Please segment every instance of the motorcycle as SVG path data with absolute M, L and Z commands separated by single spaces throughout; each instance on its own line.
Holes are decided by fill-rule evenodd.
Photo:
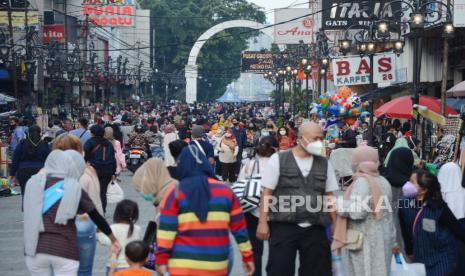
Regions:
M 126 161 L 128 170 L 129 170 L 134 173 L 146 160 L 147 162 L 148 157 L 147 153 L 141 148 L 131 148 L 126 154 Z

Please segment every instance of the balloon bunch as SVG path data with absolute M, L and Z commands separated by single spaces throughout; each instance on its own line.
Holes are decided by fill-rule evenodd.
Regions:
M 352 89 L 348 87 L 341 87 L 336 93 L 330 96 L 327 94 L 322 94 L 316 101 L 317 104 L 316 107 L 319 111 L 320 116 L 324 116 L 328 117 L 332 116 L 339 117 L 343 117 L 347 120 L 355 122 L 357 117 L 361 115 L 363 111 L 363 108 L 370 104 L 367 102 L 362 103 L 361 99 L 353 94 Z

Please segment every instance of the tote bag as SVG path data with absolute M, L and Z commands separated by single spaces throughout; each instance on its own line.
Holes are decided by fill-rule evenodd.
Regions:
M 261 188 L 261 178 L 259 170 L 259 162 L 257 158 L 254 162 L 251 174 L 247 179 L 235 182 L 232 187 L 233 191 L 238 198 L 240 202 L 243 212 L 249 212 L 258 207 L 260 202 Z M 254 177 L 255 168 L 257 168 L 257 176 Z
M 122 189 L 119 184 L 115 181 L 111 181 L 109 185 L 108 184 L 107 195 L 107 203 L 112 204 L 117 203 L 123 200 L 124 198 L 124 193 Z
M 407 263 L 404 258 L 402 254 L 398 254 L 398 255 L 393 254 L 391 264 L 391 269 L 390 276 L 426 276 L 426 270 L 424 264 L 420 263 Z

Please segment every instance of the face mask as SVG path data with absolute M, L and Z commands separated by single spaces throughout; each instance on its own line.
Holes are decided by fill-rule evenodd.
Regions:
M 286 132 L 284 131 L 280 131 L 280 135 L 284 136 L 285 134 L 286 136 Z
M 270 136 L 270 133 L 267 131 L 262 131 L 262 136 Z
M 225 135 L 227 138 L 231 138 L 232 136 L 232 134 L 228 133 Z
M 321 156 L 322 155 L 322 151 L 324 147 L 323 142 L 320 140 L 313 142 L 307 144 L 307 145 L 305 148 L 305 149 L 309 154 L 317 156 Z
M 154 198 L 153 194 L 141 194 L 144 199 L 145 200 L 151 202 L 155 201 L 154 200 Z
M 409 181 L 407 182 L 406 182 L 402 188 L 403 195 L 408 198 L 412 198 L 416 197 L 418 193 L 418 189 L 417 188 L 414 184 Z

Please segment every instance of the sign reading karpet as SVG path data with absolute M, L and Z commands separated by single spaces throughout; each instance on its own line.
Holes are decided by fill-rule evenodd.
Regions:
M 245 73 L 264 73 L 274 69 L 273 63 L 273 55 L 271 52 L 253 51 L 247 51 L 242 53 L 241 58 L 242 63 L 241 67 L 241 71 Z
M 372 17 L 374 14 L 378 18 L 383 18 L 396 21 L 400 21 L 401 1 L 383 0 L 354 1 L 344 0 L 323 0 L 323 16 L 322 25 L 324 29 L 330 30 L 345 29 L 350 26 L 358 24 L 359 25 L 369 25 Z
M 83 0 L 83 14 L 88 17 L 90 21 L 99 26 L 124 27 L 130 27 L 134 26 L 136 5 L 135 0 Z
M 349 57 L 333 59 L 332 64 L 334 82 L 335 86 L 345 86 L 369 84 L 370 82 L 370 64 L 369 57 Z M 395 54 L 380 54 L 374 56 L 374 70 L 373 83 L 391 83 L 396 82 L 395 64 L 396 58 Z
M 313 19 L 311 15 L 313 10 L 309 9 L 280 9 L 275 11 L 275 24 L 276 22 L 274 37 L 276 44 L 298 44 L 300 40 L 306 43 L 311 43 L 313 33 L 314 23 Z

